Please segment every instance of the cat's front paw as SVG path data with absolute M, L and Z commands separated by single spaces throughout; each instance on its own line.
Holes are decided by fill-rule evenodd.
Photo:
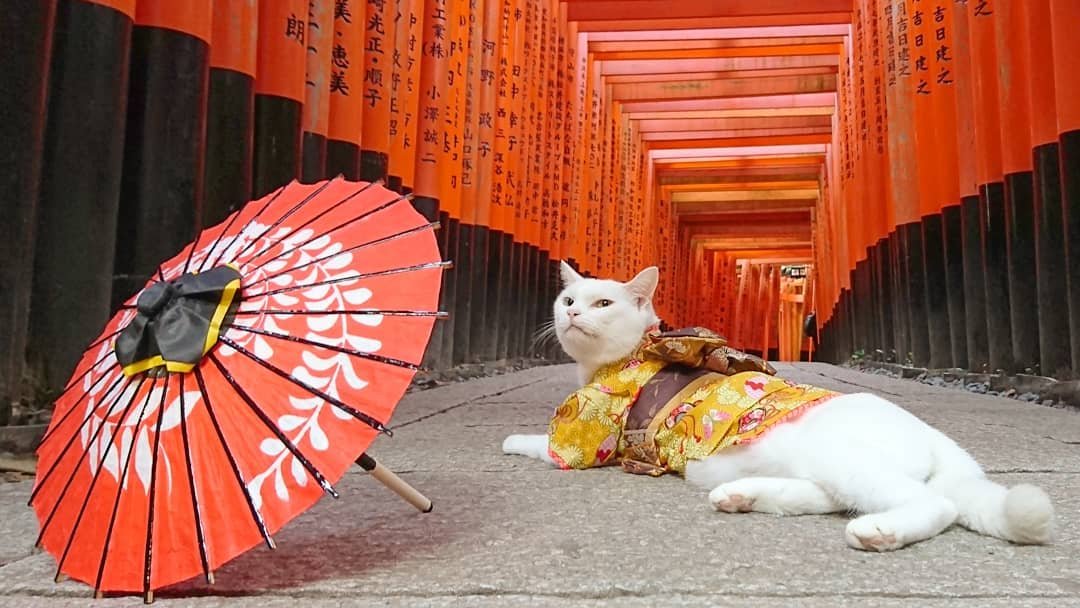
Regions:
M 522 451 L 525 447 L 525 435 L 520 435 L 516 434 L 507 436 L 502 443 L 502 450 L 504 454 L 521 455 L 527 455 Z
M 504 441 L 502 447 L 504 454 L 522 455 L 543 460 L 550 461 L 548 454 L 548 439 L 547 435 L 525 435 L 515 434 L 507 437 Z

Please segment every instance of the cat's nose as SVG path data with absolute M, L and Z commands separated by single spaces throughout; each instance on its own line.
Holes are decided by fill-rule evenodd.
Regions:
M 580 315 L 579 311 L 572 309 L 568 309 L 567 313 L 570 318 L 572 318 L 576 317 Z

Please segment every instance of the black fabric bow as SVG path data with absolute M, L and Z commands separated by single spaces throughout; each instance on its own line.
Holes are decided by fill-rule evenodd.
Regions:
M 120 333 L 115 344 L 116 357 L 123 367 L 125 374 L 130 375 L 158 367 L 175 372 L 189 372 L 216 341 L 220 331 L 225 328 L 225 320 L 240 284 L 241 274 L 230 266 L 220 266 L 201 273 L 186 273 L 174 281 L 159 281 L 146 288 L 137 299 L 137 315 Z

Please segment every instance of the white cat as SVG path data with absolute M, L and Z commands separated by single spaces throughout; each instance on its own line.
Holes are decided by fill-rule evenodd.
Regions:
M 989 480 L 974 459 L 953 441 L 902 408 L 872 394 L 840 395 L 775 428 L 749 445 L 729 447 L 702 460 L 690 461 L 685 468 L 687 481 L 710 490 L 709 501 L 718 510 L 731 513 L 753 511 L 785 515 L 853 512 L 861 515 L 847 523 L 845 539 L 855 549 L 889 551 L 933 537 L 955 523 L 975 531 L 1017 543 L 1040 544 L 1051 541 L 1055 513 L 1046 492 L 1027 483 L 1008 489 Z M 565 287 L 554 305 L 554 327 L 563 349 L 578 362 L 578 377 L 584 386 L 600 366 L 627 357 L 657 320 L 651 301 L 660 274 L 650 266 L 627 283 L 583 278 L 564 262 L 561 271 Z M 511 435 L 503 442 L 503 453 L 524 455 L 551 462 L 547 435 Z

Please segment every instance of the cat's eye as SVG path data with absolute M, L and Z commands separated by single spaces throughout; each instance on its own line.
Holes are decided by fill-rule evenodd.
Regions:
M 614 303 L 612 300 L 606 299 L 601 299 L 596 302 L 595 305 L 596 306 L 601 308 L 610 306 Z
M 571 306 L 575 303 L 574 302 L 573 298 L 569 297 L 565 297 L 563 300 L 563 304 L 566 306 Z

